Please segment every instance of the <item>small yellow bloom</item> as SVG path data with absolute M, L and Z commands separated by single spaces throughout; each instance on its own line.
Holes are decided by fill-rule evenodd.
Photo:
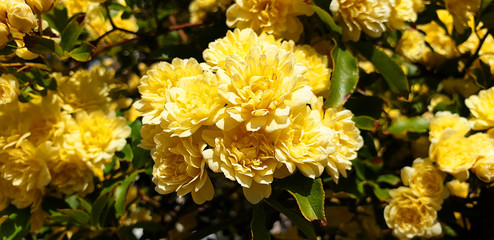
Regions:
M 494 126 L 494 87 L 486 90 L 481 90 L 477 95 L 473 95 L 466 99 L 465 103 L 474 117 L 473 122 L 473 130 L 479 130 L 486 129 Z
M 437 163 L 438 168 L 442 171 L 449 173 L 460 180 L 465 180 L 469 178 L 469 169 L 472 167 L 476 160 L 476 154 L 472 150 L 467 138 L 461 135 L 457 134 L 455 130 L 446 130 L 441 136 L 439 140 L 431 145 L 430 152 L 430 156 L 431 160 Z
M 10 40 L 11 39 L 11 35 L 10 30 L 7 24 L 0 22 L 0 49 L 4 48 Z
M 190 192 L 194 201 L 199 204 L 212 199 L 214 195 L 214 189 L 205 168 L 206 161 L 202 155 L 206 145 L 200 138 L 200 133 L 194 135 L 186 138 L 172 137 L 167 132 L 163 132 L 155 136 L 156 146 L 156 150 L 153 150 L 152 157 L 154 161 L 153 174 L 153 181 L 156 185 L 156 191 L 162 194 L 168 194 L 176 191 L 178 196 L 184 196 Z
M 63 76 L 59 74 L 54 75 L 57 82 L 57 92 L 63 103 L 63 109 L 72 113 L 80 111 L 91 111 L 97 109 L 102 109 L 107 108 L 110 101 L 109 95 L 109 88 L 107 82 L 114 78 L 114 73 L 102 67 L 96 67 L 89 71 L 82 69 L 77 71 L 69 76 Z
M 307 106 L 301 106 L 296 112 L 292 113 L 290 125 L 279 133 L 279 137 L 275 143 L 275 155 L 277 160 L 284 163 L 291 174 L 297 169 L 306 176 L 313 179 L 320 176 L 327 164 L 327 160 L 329 155 L 333 154 L 335 149 L 334 145 L 331 141 L 334 133 L 331 129 L 323 125 L 321 121 L 321 116 L 317 110 L 312 110 Z
M 397 43 L 396 48 L 397 53 L 402 55 L 407 59 L 413 62 L 417 62 L 422 59 L 427 51 L 430 51 L 425 43 L 425 37 L 422 33 L 418 31 L 413 29 L 408 30 L 404 31 L 402 36 Z
M 433 51 L 428 51 L 423 59 L 424 63 L 433 66 L 440 66 L 445 60 L 453 58 L 459 56 L 455 41 L 454 41 L 440 25 L 434 21 L 427 24 L 418 26 L 416 27 L 426 33 L 425 40 L 428 44 L 432 47 Z
M 357 156 L 357 152 L 363 145 L 363 139 L 360 135 L 360 131 L 356 126 L 352 119 L 354 115 L 351 111 L 341 108 L 329 108 L 324 111 L 323 104 L 323 97 L 311 99 L 311 108 L 317 110 L 322 118 L 322 124 L 330 129 L 334 132 L 331 141 L 335 148 L 335 152 L 327 157 L 327 162 L 326 171 L 337 184 L 341 173 L 342 177 L 347 177 L 347 171 L 350 170 L 352 165 L 351 160 L 354 160 Z
M 410 188 L 404 187 L 400 187 L 389 191 L 392 199 L 388 206 L 385 207 L 384 212 L 384 216 L 386 223 L 392 230 L 394 235 L 400 239 L 411 239 L 415 237 L 424 237 L 428 238 L 440 235 L 443 232 L 440 224 L 437 220 L 437 210 L 441 209 L 441 204 L 430 198 L 415 195 Z
M 28 33 L 37 26 L 37 19 L 32 10 L 23 0 L 12 0 L 8 2 L 7 8 L 7 12 L 8 22 L 10 26 L 18 30 L 23 33 Z
M 287 39 L 291 39 L 297 41 L 303 31 L 303 24 L 298 20 L 297 16 L 302 15 L 311 16 L 314 12 L 310 6 L 301 0 L 272 0 L 268 1 L 264 0 L 237 0 L 236 3 L 229 7 L 227 11 L 227 25 L 232 28 L 241 28 L 239 29 L 251 28 L 257 33 L 265 32 L 271 34 Z
M 371 37 L 379 37 L 386 29 L 385 24 L 390 16 L 392 7 L 390 1 L 386 0 L 336 0 L 331 1 L 330 8 L 331 11 L 334 15 L 336 20 L 342 28 L 343 32 L 343 40 L 346 41 L 350 40 L 355 42 L 359 40 L 361 32 L 362 31 Z
M 488 183 L 494 180 L 494 140 L 493 136 L 488 134 L 482 133 L 476 133 L 476 134 L 469 136 L 469 140 L 471 148 L 471 151 L 475 152 L 476 156 L 476 161 L 473 166 L 472 170 L 477 176 L 481 180 Z
M 272 140 L 268 138 L 273 135 L 265 133 L 263 130 L 252 132 L 247 131 L 242 125 L 230 131 L 210 130 L 204 130 L 203 137 L 206 141 L 214 149 L 208 149 L 205 153 L 209 168 L 215 172 L 222 172 L 228 180 L 237 181 L 243 188 L 245 197 L 253 204 L 257 203 L 261 200 L 270 196 L 271 192 L 271 184 L 273 180 L 275 170 L 283 165 L 275 159 L 275 147 Z
M 456 131 L 456 134 L 463 136 L 471 130 L 470 124 L 466 118 L 461 117 L 457 114 L 453 114 L 449 112 L 445 111 L 443 112 L 437 112 L 434 118 L 430 121 L 429 130 L 429 135 L 430 139 L 439 139 L 443 133 L 447 130 L 452 130 Z
M 5 150 L 0 150 L 0 182 L 4 182 L 2 190 L 0 193 L 0 199 L 5 198 L 9 199 L 17 208 L 24 208 L 33 204 L 34 209 L 40 202 L 45 190 L 45 186 L 51 181 L 51 176 L 48 168 L 46 162 L 55 157 L 58 150 L 48 141 L 43 143 L 38 146 L 33 145 L 30 141 L 24 140 L 18 148 L 12 148 Z
M 448 188 L 451 195 L 454 196 L 462 198 L 466 198 L 468 196 L 469 184 L 470 183 L 459 181 L 461 180 L 455 179 L 446 183 L 447 188 Z
M 0 105 L 8 104 L 9 103 L 16 102 L 17 100 L 18 95 L 20 94 L 19 85 L 16 77 L 10 74 L 2 74 L 4 75 L 0 75 Z
M 437 199 L 438 202 L 442 203 L 442 200 L 448 196 L 448 192 L 444 185 L 445 174 L 439 171 L 432 163 L 429 159 L 419 159 L 414 160 L 412 167 L 404 167 L 401 171 L 401 175 L 402 181 L 405 186 L 409 186 L 412 191 L 418 196 L 423 196 Z
M 228 31 L 225 37 L 218 39 L 213 42 L 209 43 L 208 47 L 203 53 L 203 57 L 207 63 L 211 66 L 217 66 L 224 69 L 227 56 L 234 54 L 239 56 L 241 58 L 245 58 L 249 52 L 252 47 L 257 46 L 264 50 L 264 46 L 272 44 L 279 46 L 280 42 L 275 40 L 273 36 L 263 33 L 258 36 L 252 29 L 246 28 L 241 30 L 237 28 L 232 31 Z
M 223 11 L 226 7 L 226 5 L 230 4 L 232 0 L 195 0 L 189 5 L 190 17 L 190 22 L 193 22 L 192 23 L 201 21 L 205 18 L 207 13 L 212 12 L 217 12 L 220 7 Z
M 305 67 L 296 63 L 294 54 L 270 44 L 264 51 L 258 47 L 251 48 L 248 55 L 243 59 L 236 55 L 229 55 L 226 60 L 225 70 L 218 68 L 217 75 L 220 82 L 219 93 L 227 101 L 227 105 L 222 111 L 222 116 L 216 124 L 219 128 L 228 130 L 245 122 L 245 128 L 249 131 L 256 131 L 263 129 L 269 132 L 288 127 L 290 123 L 289 117 L 291 109 L 308 104 L 313 95 L 311 87 L 307 85 L 308 81 L 303 75 L 306 71 Z
M 126 121 L 125 118 L 116 116 L 115 112 L 104 113 L 103 111 L 97 111 L 91 112 L 81 111 L 76 114 L 74 120 L 68 119 L 65 123 L 67 127 L 66 131 L 70 134 L 70 138 L 66 137 L 65 141 L 69 141 L 71 143 L 65 143 L 76 147 L 78 156 L 87 161 L 89 165 L 93 168 L 102 170 L 107 163 L 111 162 L 115 152 L 123 149 L 126 144 L 126 138 L 130 136 L 131 130 Z
M 390 16 L 388 20 L 387 25 L 390 29 L 401 30 L 407 27 L 406 23 L 414 23 L 417 19 L 417 14 L 420 9 L 417 3 L 416 4 L 417 0 L 396 0 L 392 5 L 391 12 Z
M 466 28 L 468 28 L 468 19 L 472 16 L 477 12 L 480 7 L 481 0 L 444 0 L 446 8 L 451 14 L 453 16 L 455 29 L 460 33 L 463 33 Z
M 181 82 L 181 79 L 203 78 L 204 72 L 195 59 L 182 60 L 177 58 L 170 63 L 162 62 L 148 71 L 147 74 L 142 77 L 140 86 L 138 88 L 141 95 L 141 100 L 137 101 L 134 106 L 135 108 L 143 113 L 143 124 L 160 124 L 162 120 L 161 116 L 164 110 L 164 107 L 169 98 L 169 88 L 178 87 L 178 83 Z
M 32 8 L 34 12 L 39 13 L 44 13 L 49 11 L 54 5 L 54 0 L 25 0 L 28 5 Z

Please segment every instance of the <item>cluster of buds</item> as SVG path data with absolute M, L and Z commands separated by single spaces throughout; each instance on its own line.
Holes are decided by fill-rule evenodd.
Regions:
M 38 19 L 35 14 L 40 14 L 49 11 L 54 5 L 54 0 L 0 0 L 0 49 L 5 47 L 8 42 L 12 39 L 12 32 L 15 31 L 24 34 L 31 32 L 34 28 L 38 26 Z

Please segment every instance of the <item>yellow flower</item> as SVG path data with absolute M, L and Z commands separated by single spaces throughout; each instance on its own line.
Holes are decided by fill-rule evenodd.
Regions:
M 476 156 L 476 161 L 473 166 L 472 171 L 476 174 L 478 178 L 485 182 L 491 182 L 494 178 L 494 140 L 491 129 L 488 134 L 482 133 L 477 133 L 468 137 L 470 147 L 472 152 L 474 152 Z
M 307 85 L 308 81 L 303 75 L 306 71 L 305 67 L 296 63 L 294 54 L 270 45 L 263 51 L 258 47 L 251 48 L 248 55 L 243 59 L 236 55 L 231 55 L 226 58 L 225 70 L 218 68 L 217 75 L 220 81 L 219 94 L 227 100 L 227 106 L 222 110 L 223 116 L 217 121 L 217 126 L 222 129 L 230 129 L 244 122 L 247 131 L 255 131 L 263 129 L 269 132 L 288 127 L 290 123 L 289 116 L 291 109 L 308 104 L 313 95 L 311 88 Z
M 423 237 L 428 238 L 442 234 L 442 229 L 440 224 L 437 220 L 437 212 L 441 207 L 439 203 L 430 198 L 418 196 L 413 193 L 410 188 L 404 187 L 400 187 L 389 191 L 392 199 L 388 206 L 385 207 L 384 212 L 384 216 L 386 223 L 392 230 L 394 235 L 400 239 L 411 239 L 415 237 Z
M 462 198 L 467 198 L 468 194 L 469 187 L 469 183 L 460 181 L 461 180 L 455 179 L 446 183 L 447 188 L 448 188 L 451 195 L 454 196 Z
M 468 22 L 469 18 L 475 14 L 478 10 L 480 6 L 481 0 L 444 0 L 446 8 L 451 14 L 453 16 L 455 29 L 460 33 L 463 33 L 466 28 L 468 28 Z
M 477 95 L 473 95 L 466 99 L 465 103 L 474 117 L 473 124 L 473 130 L 479 130 L 486 129 L 494 126 L 494 87 L 486 90 L 481 90 Z
M 162 114 L 162 120 L 161 125 L 164 131 L 172 133 L 172 136 L 187 137 L 191 135 L 202 126 L 213 125 L 213 121 L 219 110 L 225 106 L 226 101 L 218 94 L 218 81 L 215 75 L 209 71 L 205 71 L 204 74 L 189 78 L 181 78 L 170 86 L 164 93 L 166 100 Z M 195 65 L 200 66 L 194 59 L 188 60 Z
M 208 48 L 203 52 L 203 58 L 205 59 L 206 63 L 212 66 L 217 66 L 224 69 L 227 56 L 234 54 L 239 56 L 241 58 L 245 58 L 249 52 L 252 47 L 257 46 L 264 50 L 264 46 L 271 44 L 280 45 L 279 41 L 276 41 L 273 36 L 263 33 L 258 36 L 252 29 L 246 28 L 241 30 L 237 28 L 232 31 L 228 31 L 225 37 L 218 39 L 213 42 L 209 44 Z
M 466 180 L 469 176 L 469 169 L 472 167 L 476 160 L 476 154 L 472 151 L 472 147 L 469 143 L 468 139 L 462 135 L 456 134 L 456 130 L 445 130 L 437 142 L 432 143 L 430 150 L 430 156 L 431 160 L 437 163 L 438 168 L 442 171 L 449 173 L 460 180 Z
M 254 30 L 257 33 L 265 32 L 271 34 L 287 39 L 291 39 L 297 41 L 303 31 L 303 24 L 298 20 L 297 16 L 302 15 L 311 16 L 314 12 L 311 7 L 301 0 L 237 0 L 236 3 L 229 7 L 227 11 L 227 25 L 232 28 L 236 27 L 241 29 L 250 28 Z
M 141 95 L 141 100 L 137 101 L 134 106 L 136 109 L 143 113 L 143 124 L 160 124 L 162 120 L 161 116 L 164 110 L 165 103 L 169 97 L 169 88 L 178 87 L 178 84 L 182 79 L 203 78 L 204 72 L 195 59 L 183 60 L 176 58 L 170 63 L 162 62 L 147 72 L 147 74 L 142 77 L 140 85 L 138 88 Z
M 28 5 L 32 8 L 34 12 L 39 13 L 44 13 L 49 11 L 54 5 L 54 0 L 25 0 Z
M 16 77 L 10 74 L 2 74 L 4 75 L 0 75 L 0 105 L 2 105 L 17 101 L 17 98 L 20 93 L 18 82 Z
M 63 103 L 64 110 L 71 112 L 83 111 L 84 110 L 89 111 L 97 109 L 103 109 L 107 107 L 110 101 L 109 95 L 109 88 L 107 82 L 113 78 L 114 73 L 101 67 L 96 67 L 89 71 L 82 69 L 77 71 L 69 76 L 63 76 L 59 74 L 54 75 L 57 82 L 57 92 Z
M 407 28 L 406 22 L 415 22 L 417 19 L 417 13 L 420 9 L 417 5 L 416 0 L 397 0 L 392 4 L 391 13 L 387 25 L 390 29 L 401 30 Z
M 275 143 L 275 156 L 277 160 L 285 164 L 289 172 L 292 173 L 297 169 L 307 177 L 314 178 L 319 177 L 322 173 L 327 164 L 327 160 L 329 155 L 334 153 L 334 145 L 331 141 L 333 137 L 333 131 L 322 124 L 320 113 L 316 110 L 312 110 L 307 106 L 303 106 L 291 114 L 291 124 L 279 133 L 279 137 Z
M 429 130 L 429 135 L 430 139 L 439 139 L 444 132 L 449 129 L 456 131 L 456 134 L 463 136 L 470 131 L 471 127 L 467 119 L 459 116 L 457 113 L 453 114 L 449 112 L 446 111 L 442 112 L 437 112 L 434 118 L 430 121 Z
M 318 110 L 322 120 L 323 125 L 331 129 L 334 133 L 331 141 L 335 148 L 335 152 L 327 157 L 327 161 L 326 172 L 332 177 L 333 181 L 338 182 L 340 174 L 345 178 L 347 175 L 346 171 L 351 169 L 352 164 L 351 161 L 357 157 L 357 152 L 363 145 L 363 140 L 358 129 L 352 120 L 353 116 L 352 112 L 346 109 L 340 108 L 329 108 L 324 111 L 323 108 L 323 101 L 322 96 L 318 98 L 314 98 L 311 102 L 312 109 Z
M 199 204 L 212 199 L 214 195 L 214 189 L 205 168 L 206 161 L 203 156 L 203 151 L 207 145 L 200 139 L 200 133 L 194 135 L 186 138 L 172 137 L 167 132 L 163 132 L 155 136 L 156 145 L 156 149 L 152 151 L 152 157 L 154 161 L 153 174 L 153 181 L 156 185 L 156 191 L 162 194 L 168 194 L 176 191 L 178 196 L 184 196 L 190 192 L 194 201 Z
M 261 200 L 270 196 L 271 192 L 271 184 L 275 170 L 283 165 L 275 159 L 275 147 L 272 140 L 267 138 L 272 136 L 261 130 L 254 132 L 246 131 L 245 127 L 240 126 L 230 131 L 218 131 L 204 130 L 203 137 L 206 141 L 213 149 L 206 150 L 205 157 L 207 159 L 209 168 L 215 172 L 222 172 L 228 180 L 237 181 L 243 188 L 244 195 L 251 203 L 256 204 Z
M 208 12 L 217 12 L 220 7 L 223 11 L 226 7 L 226 5 L 231 4 L 229 3 L 233 0 L 195 0 L 189 5 L 190 17 L 190 22 L 195 23 L 193 22 L 198 22 L 204 20 L 205 17 Z
M 329 93 L 331 69 L 328 68 L 328 56 L 317 53 L 313 47 L 309 45 L 301 45 L 295 46 L 295 42 L 291 41 L 281 43 L 280 47 L 288 51 L 294 52 L 296 58 L 296 62 L 304 65 L 307 69 L 307 71 L 304 75 L 308 81 L 308 85 L 311 87 L 314 94 L 319 94 L 326 97 Z
M 426 33 L 425 40 L 432 48 L 433 50 L 426 53 L 427 54 L 423 59 L 424 63 L 433 66 L 439 66 L 447 59 L 453 58 L 459 56 L 455 41 L 454 41 L 440 25 L 434 21 L 427 24 L 416 27 Z
M 390 16 L 391 12 L 391 6 L 390 1 L 386 0 L 333 0 L 330 5 L 330 9 L 336 20 L 342 28 L 343 34 L 343 40 L 346 41 L 350 40 L 355 42 L 359 40 L 361 32 L 362 30 L 368 35 L 375 38 L 380 36 L 386 29 L 385 24 Z
M 11 39 L 11 35 L 10 30 L 7 24 L 0 22 L 0 49 L 4 48 L 10 40 Z
M 408 60 L 413 62 L 417 62 L 423 58 L 427 51 L 430 51 L 425 43 L 425 37 L 422 33 L 418 31 L 413 29 L 408 30 L 404 31 L 402 36 L 397 43 L 396 48 L 397 53 L 402 55 Z
M 81 111 L 76 113 L 74 121 L 69 119 L 65 124 L 68 126 L 66 131 L 72 135 L 70 138 L 66 138 L 67 144 L 74 146 L 79 157 L 89 162 L 88 164 L 93 168 L 102 170 L 107 163 L 111 162 L 115 152 L 123 149 L 126 144 L 126 138 L 130 136 L 131 130 L 129 126 L 127 126 L 125 118 L 116 116 L 115 112 L 104 113 L 103 111 L 99 111 L 89 112 Z
M 412 167 L 406 167 L 402 168 L 401 173 L 401 178 L 404 185 L 409 187 L 414 192 L 416 196 L 423 196 L 427 197 L 434 198 L 439 202 L 442 203 L 442 200 L 448 196 L 448 192 L 444 185 L 445 175 L 436 168 L 429 159 L 423 159 L 419 158 L 414 161 Z
M 55 157 L 57 152 L 50 142 L 44 142 L 37 146 L 28 141 L 23 141 L 18 148 L 12 148 L 5 150 L 0 150 L 0 179 L 4 179 L 4 188 L 0 191 L 0 195 L 4 195 L 3 198 L 8 198 L 17 208 L 25 208 L 32 204 L 34 209 L 40 203 L 45 190 L 45 186 L 50 182 L 51 178 L 46 162 Z
M 139 147 L 140 147 L 147 150 L 151 150 L 156 147 L 156 143 L 154 141 L 154 137 L 159 133 L 163 131 L 163 130 L 160 125 L 146 124 L 144 124 L 141 129 L 140 131 L 142 139 L 139 145 Z
M 9 25 L 23 33 L 28 33 L 37 26 L 37 19 L 32 10 L 23 0 L 9 0 L 7 7 L 7 16 Z
M 93 191 L 94 189 L 93 176 L 93 170 L 90 166 L 91 163 L 80 155 L 77 143 L 78 139 L 74 139 L 74 134 L 66 133 L 58 143 L 60 149 L 56 155 L 58 157 L 46 162 L 50 170 L 52 178 L 50 186 L 54 187 L 57 191 L 66 194 L 72 194 L 76 193 L 84 195 Z

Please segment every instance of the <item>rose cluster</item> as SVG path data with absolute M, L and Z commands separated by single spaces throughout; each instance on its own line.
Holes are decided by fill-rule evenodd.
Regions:
M 143 113 L 142 147 L 151 150 L 154 161 L 153 178 L 157 191 L 163 194 L 176 192 L 180 197 L 190 192 L 195 203 L 202 203 L 213 198 L 214 190 L 207 170 L 219 173 L 242 186 L 245 197 L 253 204 L 271 195 L 271 184 L 275 178 L 283 178 L 297 171 L 310 178 L 317 178 L 326 170 L 336 182 L 340 175 L 345 176 L 363 141 L 352 119 L 353 114 L 348 110 L 341 108 L 323 108 L 323 98 L 316 95 L 329 89 L 330 72 L 327 56 L 319 54 L 310 46 L 298 46 L 292 41 L 281 41 L 268 34 L 257 35 L 252 29 L 228 31 L 227 36 L 211 43 L 203 53 L 205 63 L 199 63 L 194 59 L 175 59 L 170 63 L 163 62 L 153 66 L 141 80 L 139 88 L 141 99 L 134 106 Z
M 59 197 L 72 194 L 84 195 L 94 190 L 94 176 L 103 179 L 103 168 L 112 161 L 115 152 L 122 150 L 131 131 L 125 118 L 116 116 L 117 103 L 109 97 L 110 84 L 114 74 L 100 67 L 95 67 L 91 71 L 79 70 L 67 76 L 54 74 L 58 87 L 57 92 L 49 92 L 45 97 L 35 96 L 27 103 L 20 102 L 17 97 L 21 92 L 19 86 L 19 80 L 14 75 L 4 74 L 0 76 L 0 142 L 0 200 L 0 211 L 12 204 L 18 208 L 31 207 L 32 216 L 31 223 L 33 231 L 41 227 L 44 219 L 48 214 L 42 210 L 41 205 L 44 195 Z

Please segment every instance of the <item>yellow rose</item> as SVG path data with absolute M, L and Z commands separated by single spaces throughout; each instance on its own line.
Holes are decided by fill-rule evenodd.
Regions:
M 268 198 L 271 193 L 271 184 L 273 180 L 275 170 L 283 165 L 275 159 L 275 147 L 273 144 L 273 140 L 268 138 L 273 135 L 267 134 L 262 130 L 251 132 L 247 131 L 244 126 L 240 126 L 230 131 L 212 130 L 204 130 L 203 137 L 206 141 L 213 149 L 206 150 L 205 157 L 207 159 L 209 168 L 215 172 L 222 172 L 228 180 L 237 181 L 243 188 L 244 195 L 251 203 L 256 204 L 264 198 Z
M 191 193 L 193 199 L 197 204 L 201 204 L 213 198 L 214 194 L 214 189 L 206 170 L 205 166 L 206 160 L 203 156 L 203 152 L 206 146 L 207 146 L 201 138 L 201 132 L 186 138 L 172 137 L 167 132 L 162 132 L 155 136 L 156 148 L 152 153 L 152 157 L 154 161 L 153 173 L 153 177 L 152 181 L 156 184 L 156 191 L 162 194 L 168 194 L 176 191 L 178 196 L 182 196 Z
M 330 5 L 330 9 L 336 20 L 342 28 L 343 32 L 343 40 L 346 41 L 350 40 L 355 42 L 359 40 L 361 32 L 362 30 L 368 35 L 375 38 L 380 36 L 386 29 L 385 23 L 387 22 L 391 12 L 391 2 L 387 0 L 333 0 Z
M 284 129 L 279 133 L 279 137 L 275 143 L 275 156 L 277 160 L 285 164 L 291 174 L 297 169 L 307 177 L 314 178 L 319 177 L 322 173 L 327 164 L 327 159 L 329 155 L 334 153 L 335 147 L 331 141 L 334 133 L 331 129 L 322 124 L 321 117 L 317 110 L 312 110 L 307 106 L 303 106 L 293 113 L 290 119 L 291 123 L 288 127 Z
M 473 130 L 481 130 L 489 128 L 494 126 L 494 87 L 486 90 L 481 90 L 477 95 L 473 95 L 464 101 L 466 105 L 470 110 L 470 111 L 475 118 L 473 120 Z
M 396 48 L 397 53 L 400 54 L 412 62 L 416 62 L 422 59 L 427 51 L 430 51 L 425 43 L 425 36 L 418 31 L 413 29 L 410 29 L 405 31 L 400 39 L 397 43 Z
M 0 22 L 0 49 L 4 48 L 10 40 L 11 39 L 11 35 L 10 30 L 7 24 Z
M 401 171 L 401 176 L 403 184 L 410 187 L 411 190 L 418 196 L 422 196 L 434 198 L 439 202 L 442 202 L 442 199 L 446 198 L 448 194 L 447 188 L 444 188 L 444 183 L 445 175 L 436 168 L 429 159 L 419 159 L 421 158 L 414 160 L 412 167 L 404 167 Z
M 461 180 L 455 179 L 446 183 L 446 185 L 451 195 L 454 196 L 462 198 L 466 198 L 468 196 L 469 184 L 470 183 L 459 181 Z
M 351 169 L 352 165 L 351 160 L 354 160 L 357 156 L 357 152 L 363 145 L 363 139 L 360 135 L 360 132 L 352 119 L 354 115 L 351 111 L 343 108 L 333 108 L 323 109 L 323 97 L 314 97 L 311 101 L 310 105 L 313 110 L 317 110 L 322 118 L 322 124 L 333 131 L 331 142 L 335 147 L 334 153 L 330 154 L 327 159 L 326 172 L 332 177 L 333 181 L 338 182 L 340 176 L 347 177 L 347 171 Z
M 414 0 L 396 0 L 393 5 L 390 16 L 388 20 L 387 25 L 390 29 L 394 29 L 401 30 L 407 28 L 406 22 L 415 22 L 417 18 L 417 13 L 419 9 L 414 8 L 415 5 Z
M 415 237 L 423 237 L 428 238 L 442 234 L 442 229 L 440 224 L 437 220 L 437 212 L 442 206 L 432 198 L 415 195 L 411 189 L 407 187 L 401 187 L 389 191 L 392 198 L 388 206 L 385 207 L 384 212 L 384 216 L 386 223 L 392 230 L 393 234 L 400 239 L 411 239 Z
M 471 128 L 469 123 L 467 119 L 461 117 L 457 114 L 453 114 L 449 112 L 445 111 L 443 112 L 437 112 L 434 118 L 430 121 L 429 128 L 429 135 L 430 139 L 439 139 L 444 132 L 448 129 L 456 131 L 456 133 L 462 136 L 469 132 Z
M 24 1 L 16 0 L 11 0 L 7 7 L 7 14 L 9 25 L 23 33 L 28 33 L 37 26 L 37 19 L 32 10 Z
M 477 176 L 481 180 L 488 183 L 494 180 L 494 139 L 492 135 L 492 129 L 488 134 L 482 133 L 477 133 L 468 137 L 471 148 L 471 151 L 475 152 L 476 156 L 476 161 L 472 169 L 472 170 Z
M 289 117 L 291 109 L 308 104 L 314 95 L 311 88 L 307 85 L 308 81 L 303 75 L 307 70 L 302 64 L 296 64 L 295 54 L 279 48 L 274 45 L 269 45 L 264 50 L 259 47 L 252 47 L 246 57 L 242 58 L 237 55 L 230 55 L 226 58 L 225 69 L 218 69 L 217 75 L 220 82 L 219 93 L 228 103 L 222 111 L 222 116 L 215 125 L 222 129 L 230 129 L 244 122 L 247 131 L 257 131 L 261 129 L 270 132 L 288 127 L 290 123 Z
M 432 161 L 436 162 L 438 167 L 440 170 L 451 174 L 460 180 L 466 180 L 469 176 L 469 169 L 472 167 L 476 160 L 476 154 L 472 151 L 472 147 L 469 143 L 467 138 L 456 133 L 456 131 L 449 129 L 442 134 L 439 140 L 431 145 L 430 152 L 430 157 Z
M 466 28 L 468 28 L 468 22 L 469 18 L 475 14 L 478 10 L 480 6 L 481 0 L 444 0 L 446 8 L 451 14 L 453 16 L 455 29 L 460 33 L 463 33 Z
M 9 0 L 0 0 L 0 22 L 7 23 L 7 6 L 8 2 L 7 1 Z
M 227 25 L 232 28 L 241 28 L 239 29 L 251 28 L 257 33 L 265 32 L 271 34 L 287 39 L 298 40 L 303 31 L 303 25 L 296 16 L 302 15 L 311 16 L 314 12 L 310 6 L 301 0 L 272 0 L 268 1 L 262 0 L 237 0 L 236 3 L 229 7 L 227 11 Z
M 19 85 L 18 82 L 17 78 L 13 75 L 9 74 L 2 74 L 4 75 L 0 75 L 0 106 L 4 104 L 6 104 L 17 101 L 17 98 L 20 93 Z
M 37 13 L 44 13 L 49 11 L 54 5 L 54 0 L 25 0 L 28 5 Z

